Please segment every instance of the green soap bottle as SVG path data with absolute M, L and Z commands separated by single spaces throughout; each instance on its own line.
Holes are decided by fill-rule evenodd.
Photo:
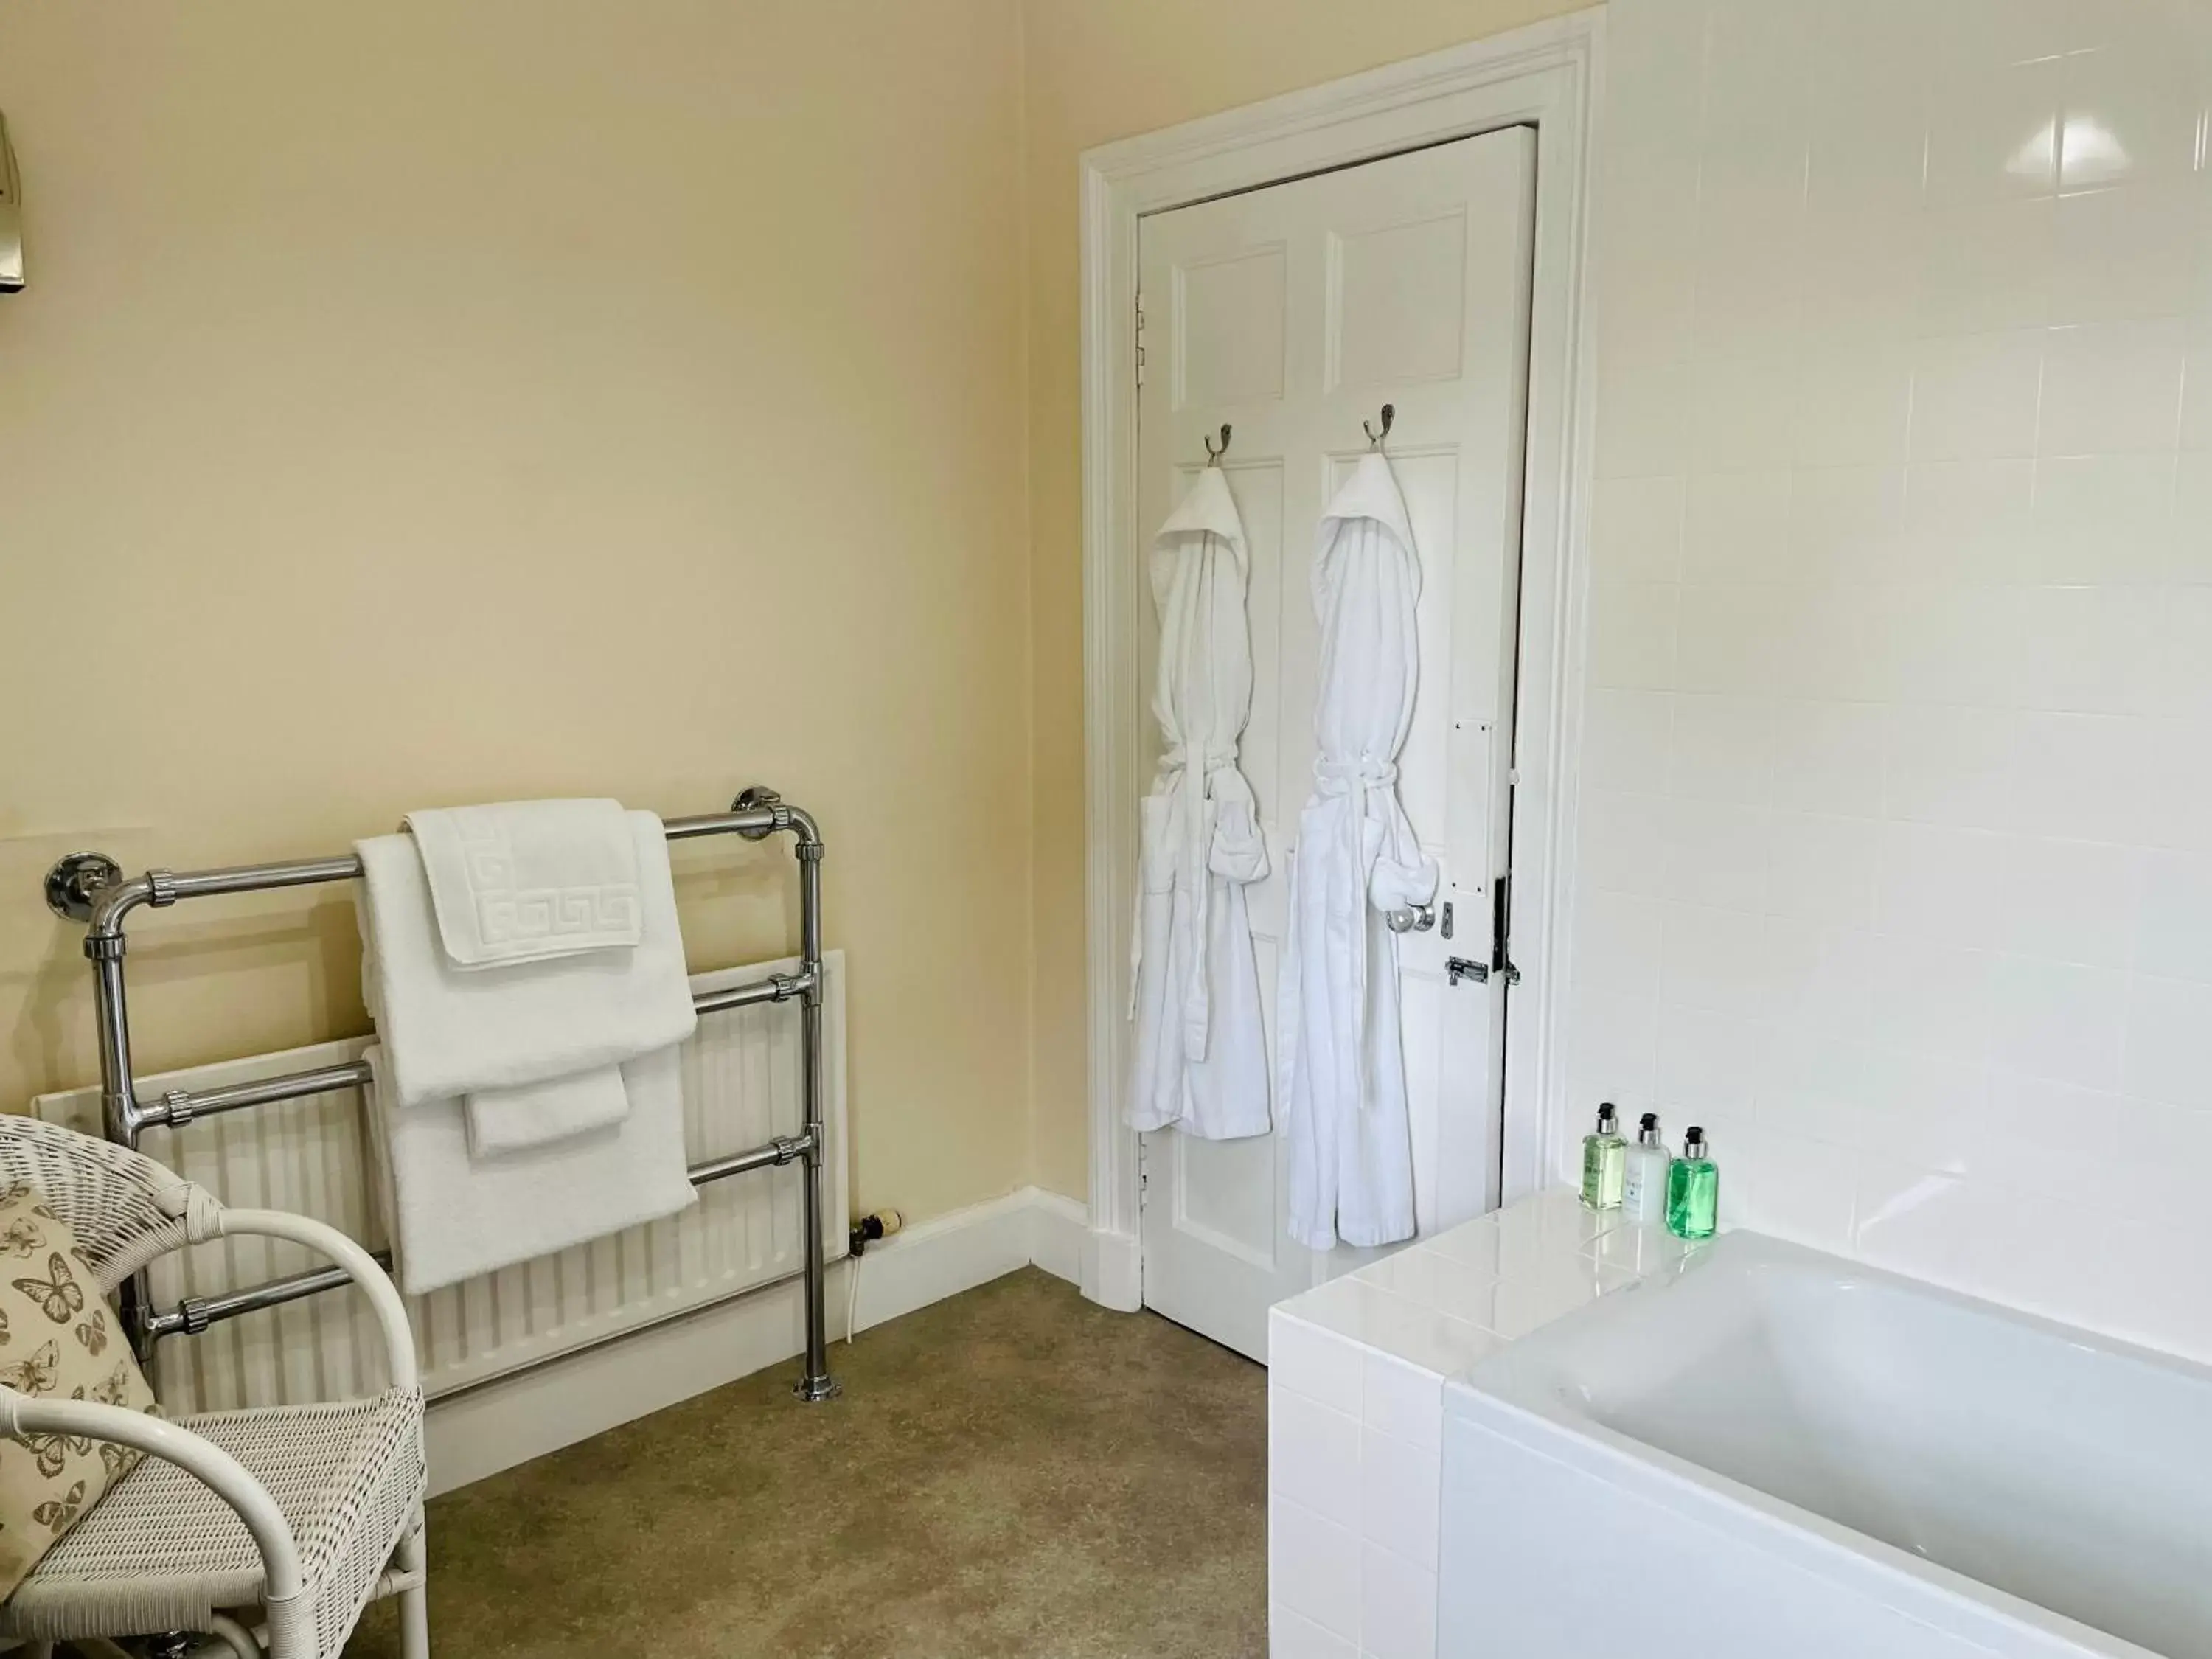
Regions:
M 1671 1164 L 1668 1176 L 1666 1221 L 1669 1232 L 1687 1241 L 1710 1238 L 1716 1231 L 1717 1204 L 1717 1169 L 1708 1155 L 1710 1150 L 1702 1127 L 1692 1126 L 1687 1131 L 1682 1156 Z
M 1627 1148 L 1626 1139 L 1620 1134 L 1617 1111 L 1613 1104 L 1606 1102 L 1599 1109 L 1595 1133 L 1584 1138 L 1581 1197 L 1583 1206 L 1595 1211 L 1618 1210 L 1622 1201 Z

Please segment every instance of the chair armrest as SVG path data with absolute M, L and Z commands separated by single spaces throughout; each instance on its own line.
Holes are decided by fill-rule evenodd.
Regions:
M 27 1434 L 54 1434 L 122 1443 L 173 1464 L 213 1491 L 237 1515 L 252 1536 L 263 1559 L 272 1638 L 271 1659 L 300 1659 L 309 1649 L 299 1644 L 306 1612 L 304 1577 L 297 1547 L 289 1523 L 265 1488 L 228 1452 L 191 1431 L 136 1410 L 88 1401 L 38 1399 L 0 1388 L 0 1432 L 16 1438 Z
M 414 1336 L 402 1297 L 387 1273 L 360 1243 L 328 1224 L 286 1212 L 222 1207 L 216 1221 L 215 1232 L 220 1236 L 249 1235 L 276 1237 L 298 1244 L 325 1257 L 347 1273 L 367 1296 L 384 1332 L 393 1387 L 410 1389 L 419 1387 L 419 1370 Z

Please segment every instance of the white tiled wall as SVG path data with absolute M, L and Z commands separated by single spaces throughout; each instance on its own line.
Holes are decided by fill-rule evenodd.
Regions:
M 1597 229 L 1601 383 L 1569 1082 L 1577 1113 L 1602 1097 L 1711 1129 L 1733 1219 L 2212 1360 L 2212 1275 L 2199 1249 L 2212 1145 L 2212 4 L 2195 0 L 1613 0 L 1607 172 Z
M 1273 1308 L 1269 1322 L 1269 1601 L 1273 1659 L 1435 1659 L 1443 1383 L 1511 1340 L 1638 1279 L 1677 1271 L 1696 1247 L 1581 1208 L 1571 1194 L 1547 1191 L 1440 1234 Z

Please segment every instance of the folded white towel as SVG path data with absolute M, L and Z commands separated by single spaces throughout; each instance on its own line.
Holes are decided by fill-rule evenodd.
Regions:
M 623 807 L 611 799 L 526 801 L 413 811 L 405 817 L 424 866 L 441 940 L 449 962 L 464 970 L 567 957 L 593 950 L 636 948 L 642 934 L 639 860 Z
M 476 1158 L 495 1157 L 621 1123 L 630 1109 L 620 1066 L 607 1066 L 519 1088 L 474 1091 L 464 1097 L 470 1154 Z
M 370 1122 L 388 1179 L 384 1184 L 386 1218 L 402 1291 L 416 1295 L 680 1212 L 696 1200 L 686 1174 L 679 1050 L 672 1047 L 633 1060 L 620 1068 L 629 1110 L 621 1124 L 495 1159 L 471 1160 L 464 1111 L 458 1099 L 401 1107 L 389 1088 L 386 1052 L 378 1044 L 364 1054 L 371 1073 Z
M 614 1065 L 684 1041 L 696 1027 L 663 830 L 653 813 L 627 813 L 639 879 L 641 938 L 634 951 L 599 951 L 544 961 L 509 963 L 487 973 L 457 969 L 443 949 L 422 860 L 409 835 L 378 837 L 356 843 L 365 874 L 357 895 L 364 944 L 364 981 L 384 1049 L 389 1089 L 400 1107 L 519 1088 Z

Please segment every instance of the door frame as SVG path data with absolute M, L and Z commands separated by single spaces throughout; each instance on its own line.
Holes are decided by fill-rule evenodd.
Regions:
M 1509 1002 L 1502 1199 L 1538 1188 L 1564 1083 L 1559 1060 L 1588 575 L 1586 556 L 1595 405 L 1588 246 L 1605 14 L 1597 7 L 1084 153 L 1081 166 L 1081 306 L 1090 1229 L 1082 1265 L 1083 1294 L 1111 1308 L 1135 1310 L 1142 1299 L 1138 1134 L 1123 1124 L 1128 930 L 1133 902 L 1146 700 L 1139 669 L 1145 580 L 1138 511 L 1136 329 L 1139 220 L 1146 215 L 1517 124 L 1535 126 L 1538 143 L 1516 743 L 1514 945 L 1523 989 Z

